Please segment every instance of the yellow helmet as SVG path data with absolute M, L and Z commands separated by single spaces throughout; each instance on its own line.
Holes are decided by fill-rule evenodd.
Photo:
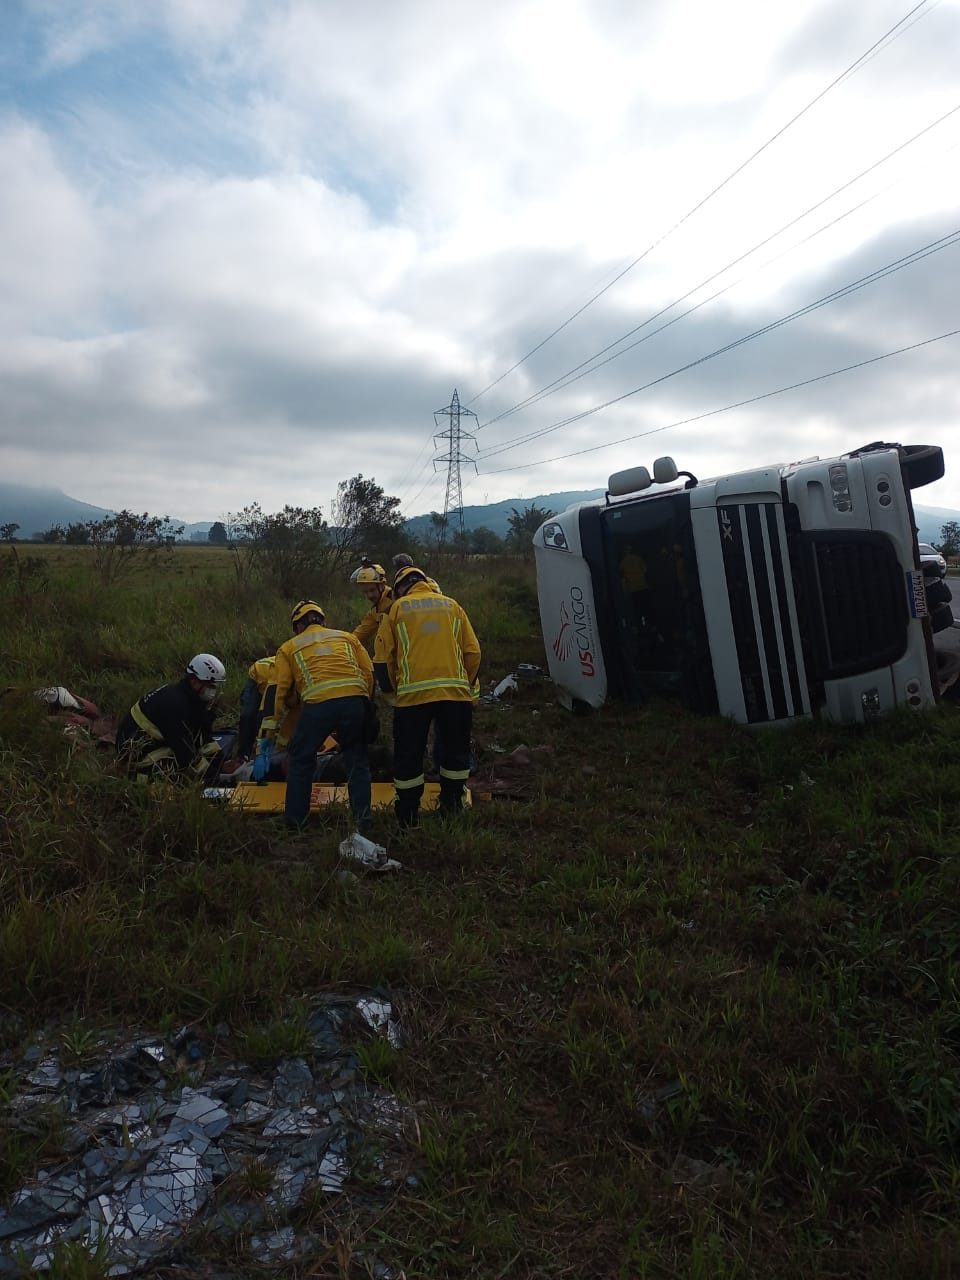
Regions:
M 299 622 L 307 618 L 312 614 L 316 614 L 321 623 L 325 622 L 325 614 L 321 606 L 315 601 L 307 599 L 300 601 L 296 604 L 291 612 L 290 619 L 292 625 L 296 625 Z
M 365 564 L 351 576 L 355 585 L 386 584 L 386 574 L 382 566 L 375 564 Z
M 413 565 L 402 567 L 397 573 L 394 580 L 394 589 L 410 585 L 419 580 L 426 581 L 426 575 L 422 570 Z

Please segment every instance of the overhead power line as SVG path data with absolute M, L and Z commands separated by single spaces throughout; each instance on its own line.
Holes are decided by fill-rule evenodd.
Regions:
M 544 399 L 608 364 L 719 297 L 737 284 L 743 277 L 731 282 L 636 341 L 615 352 L 617 347 L 761 249 L 795 225 L 914 143 L 960 110 L 959 103 L 867 167 L 718 270 L 600 350 L 535 392 L 481 424 L 478 430 L 484 429 Z M 790 252 L 864 206 L 864 201 L 830 221 L 785 252 Z M 614 352 L 606 359 L 600 359 L 609 352 Z
M 605 285 L 514 364 L 475 395 L 466 403 L 473 404 L 518 368 L 575 320 L 698 212 L 808 112 L 832 90 L 856 72 L 882 46 L 896 38 L 895 33 L 927 4 L 929 0 L 921 0 L 853 62 L 693 206 L 689 210 Z
M 434 436 L 432 431 L 426 438 L 413 462 L 404 475 L 402 480 L 398 483 L 397 488 L 402 495 L 401 502 L 401 507 L 406 506 L 406 496 L 415 486 L 426 468 L 431 463 L 431 459 L 427 459 L 423 466 L 418 466 L 428 449 L 433 444 Z
M 740 408 L 862 368 L 952 337 L 960 336 L 960 327 L 941 334 L 803 380 L 680 420 L 614 440 L 537 461 L 481 472 L 483 476 L 501 474 L 535 466 L 541 466 L 609 448 L 699 421 Z
M 440 481 L 440 473 L 435 471 L 431 471 L 426 481 L 421 487 L 405 505 L 409 511 L 412 506 L 431 485 Z
M 957 243 L 960 239 L 960 227 L 951 232 L 807 304 L 720 347 L 609 400 L 518 438 L 512 442 L 487 451 L 481 455 L 483 461 L 523 445 L 561 428 L 582 420 L 600 411 L 640 393 L 733 350 L 808 314 L 918 262 Z

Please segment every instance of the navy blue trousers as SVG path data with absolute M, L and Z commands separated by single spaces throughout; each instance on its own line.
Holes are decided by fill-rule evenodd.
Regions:
M 336 733 L 347 774 L 347 787 L 352 815 L 359 826 L 369 823 L 371 808 L 371 779 L 367 746 L 360 741 L 363 728 L 365 699 L 360 695 L 304 704 L 288 750 L 288 769 L 285 806 L 285 818 L 288 826 L 300 826 L 308 816 L 317 752 L 329 734 Z

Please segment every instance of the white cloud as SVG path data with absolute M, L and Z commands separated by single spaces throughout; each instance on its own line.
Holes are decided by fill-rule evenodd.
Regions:
M 333 1 L 171 0 L 144 8 L 107 0 L 77 0 L 68 23 L 55 0 L 30 0 L 25 9 L 41 53 L 25 63 L 0 125 L 0 169 L 10 196 L 0 208 L 1 435 L 12 479 L 47 480 L 52 457 L 80 499 L 208 519 L 256 498 L 267 505 L 328 503 L 338 480 L 363 470 L 421 511 L 442 502 L 442 475 L 429 484 L 433 413 L 457 386 L 465 403 L 528 353 L 639 255 L 643 261 L 473 406 L 485 423 L 692 290 L 681 311 L 730 284 L 721 296 L 571 387 L 478 433 L 487 449 L 626 392 L 949 230 L 959 202 L 960 113 L 708 285 L 698 285 L 955 105 L 954 68 L 960 52 L 960 5 L 942 2 L 808 112 L 695 213 L 690 211 L 905 12 L 898 2 L 785 9 L 744 0 L 735 5 L 501 0 L 471 10 L 436 0 L 344 6 Z M 823 455 L 886 434 L 948 447 L 948 476 L 923 501 L 960 507 L 956 339 L 811 388 L 583 457 L 466 481 L 466 502 L 602 484 L 608 471 L 670 450 L 703 475 L 813 448 Z M 568 453 L 712 409 L 953 328 L 956 248 L 789 327 L 489 462 L 488 471 Z
M 94 207 L 68 179 L 58 165 L 51 142 L 41 130 L 26 121 L 14 117 L 0 122 L 0 180 L 5 194 L 0 206 L 0 331 L 9 334 L 23 327 L 31 332 L 44 327 L 81 331 L 95 319 L 103 265 Z

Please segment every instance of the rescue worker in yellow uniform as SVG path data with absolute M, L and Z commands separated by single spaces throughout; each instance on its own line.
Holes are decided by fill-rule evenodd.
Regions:
M 264 712 L 264 695 L 273 681 L 274 656 L 264 656 L 252 663 L 248 669 L 248 677 L 240 696 L 240 706 L 239 729 L 237 743 L 237 754 L 241 760 L 247 760 L 253 755 L 257 738 Z
M 253 757 L 256 743 L 265 719 L 275 723 L 277 728 L 272 759 L 274 765 L 279 765 L 278 752 L 285 752 L 296 725 L 300 712 L 299 703 L 275 712 L 275 657 L 271 655 L 256 660 L 248 669 L 248 678 L 242 691 L 240 700 L 241 710 L 237 743 L 237 757 L 242 762 L 248 761 Z
M 351 810 L 359 828 L 367 826 L 370 820 L 371 780 L 366 740 L 370 701 L 374 685 L 371 659 L 354 634 L 326 627 L 324 609 L 314 600 L 301 600 L 291 611 L 291 622 L 295 635 L 278 648 L 274 668 L 276 713 L 298 699 L 302 709 L 288 749 L 288 767 L 284 818 L 291 829 L 301 826 L 307 818 L 318 750 L 330 734 L 335 733 L 342 752 Z M 257 782 L 266 777 L 277 729 L 276 718 L 265 718 L 253 775 Z
M 203 780 L 211 773 L 221 749 L 213 737 L 213 704 L 226 679 L 226 671 L 221 661 L 211 654 L 201 653 L 192 658 L 180 680 L 157 688 L 142 696 L 130 709 L 121 721 L 116 736 L 117 756 L 130 774 L 145 779 L 158 775 L 175 776 Z
M 353 633 L 369 652 L 371 652 L 382 620 L 394 601 L 392 593 L 387 584 L 384 568 L 364 558 L 360 568 L 351 575 L 351 580 L 359 587 L 361 592 L 371 606 L 355 628 Z
M 407 553 L 398 553 L 392 557 L 392 562 L 395 579 L 400 569 L 414 565 L 413 558 Z M 431 590 L 438 594 L 441 594 L 441 590 L 436 580 L 424 573 L 424 578 Z
M 379 687 L 396 695 L 393 725 L 394 776 L 396 791 L 396 815 L 402 827 L 416 825 L 425 784 L 423 762 L 431 722 L 436 725 L 440 789 L 440 810 L 448 815 L 462 811 L 466 781 L 469 776 L 474 683 L 479 671 L 481 649 L 470 620 L 458 602 L 431 589 L 425 574 L 415 566 L 405 566 L 397 573 L 394 584 L 394 602 L 378 633 L 375 671 Z

